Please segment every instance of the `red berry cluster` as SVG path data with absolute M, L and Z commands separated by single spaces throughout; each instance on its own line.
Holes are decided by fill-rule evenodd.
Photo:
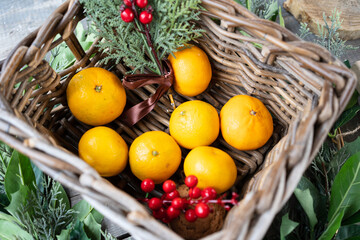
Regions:
M 152 22 L 153 16 L 152 14 L 153 10 L 151 6 L 150 6 L 145 10 L 144 10 L 138 15 L 136 7 L 140 8 L 141 9 L 145 8 L 148 4 L 148 0 L 124 0 L 124 4 L 120 8 L 121 17 L 124 22 L 128 22 L 129 23 L 134 21 L 135 17 L 139 19 L 139 21 L 143 24 L 148 24 Z
M 227 200 L 223 199 L 224 196 L 217 198 L 217 194 L 215 189 L 211 187 L 204 188 L 203 190 L 197 187 L 198 180 L 196 176 L 191 175 L 185 178 L 185 183 L 189 188 L 189 193 L 187 198 L 181 198 L 179 193 L 176 189 L 176 185 L 174 181 L 170 180 L 166 180 L 162 186 L 164 193 L 160 198 L 153 197 L 152 199 L 145 198 L 144 202 L 147 202 L 149 208 L 153 211 L 153 215 L 156 219 L 160 219 L 165 223 L 167 223 L 179 216 L 182 211 L 185 215 L 185 219 L 190 222 L 194 222 L 198 218 L 206 218 L 212 210 L 208 204 L 213 203 L 222 205 L 226 210 L 230 210 L 231 205 L 235 205 L 239 202 L 235 199 L 239 196 L 233 192 L 231 200 Z M 144 192 L 149 193 L 155 189 L 155 185 L 152 179 L 144 179 L 141 184 L 141 188 Z

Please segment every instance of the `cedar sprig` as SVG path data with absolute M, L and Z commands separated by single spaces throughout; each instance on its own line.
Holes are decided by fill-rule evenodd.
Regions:
M 338 31 L 341 27 L 343 21 L 340 17 L 340 13 L 338 10 L 334 9 L 331 16 L 327 16 L 323 13 L 324 26 L 317 23 L 317 32 L 315 36 L 312 36 L 311 32 L 306 23 L 301 23 L 299 31 L 299 35 L 302 39 L 306 40 L 310 40 L 324 47 L 335 56 L 341 59 L 347 50 L 354 50 L 358 48 L 358 47 L 347 44 L 346 40 L 342 40 L 339 36 L 339 32 Z
M 133 24 L 125 23 L 120 16 L 119 9 L 123 2 L 122 0 L 81 0 L 82 3 L 89 18 L 94 22 L 97 29 L 96 34 L 104 39 L 99 45 L 100 49 L 108 54 L 102 61 L 107 62 L 110 60 L 114 60 L 116 64 L 122 62 L 129 67 L 133 69 L 132 72 L 138 71 L 143 73 L 146 70 L 160 74 L 161 71 L 154 60 L 150 58 L 151 50 L 147 44 L 142 33 L 136 30 Z M 150 32 L 155 50 L 159 58 L 163 59 L 179 48 L 183 47 L 189 42 L 201 36 L 202 30 L 196 27 L 195 22 L 199 20 L 200 0 L 169 0 L 165 1 L 161 0 L 149 0 L 149 4 L 154 9 L 153 16 L 153 21 L 149 24 Z
M 60 183 L 56 182 L 49 177 L 43 177 L 42 184 L 44 189 L 43 192 L 35 185 L 36 191 L 30 191 L 29 196 L 25 204 L 20 205 L 19 210 L 15 213 L 15 217 L 25 226 L 27 232 L 28 232 L 37 240 L 56 239 L 56 236 L 60 234 L 60 232 L 73 222 L 74 216 L 76 212 L 72 209 L 68 209 L 65 202 L 63 202 L 63 198 L 61 198 Z
M 0 186 L 3 186 L 4 184 L 6 170 L 10 161 L 12 155 L 13 149 L 11 148 L 7 145 L 1 142 L 0 143 Z

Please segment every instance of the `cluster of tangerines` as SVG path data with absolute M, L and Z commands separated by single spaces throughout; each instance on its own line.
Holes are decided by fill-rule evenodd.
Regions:
M 238 150 L 251 150 L 259 148 L 265 144 L 271 136 L 273 131 L 273 123 L 271 115 L 263 103 L 256 98 L 245 95 L 233 96 L 222 108 L 219 115 L 216 109 L 208 103 L 198 100 L 188 101 L 181 104 L 172 112 L 169 122 L 169 134 L 162 131 L 149 131 L 137 137 L 132 143 L 129 149 L 122 137 L 111 128 L 104 126 L 120 116 L 126 104 L 126 93 L 119 78 L 114 74 L 102 68 L 92 67 L 83 70 L 74 75 L 67 86 L 67 99 L 70 110 L 79 121 L 95 127 L 87 131 L 80 139 L 78 148 L 80 157 L 105 177 L 113 176 L 122 172 L 129 162 L 130 168 L 133 174 L 142 181 L 150 178 L 155 184 L 159 184 L 171 178 L 180 166 L 182 157 L 181 147 L 185 148 L 190 150 L 183 163 L 184 176 L 196 175 L 197 179 L 197 188 L 203 190 L 210 186 L 218 195 L 230 189 L 235 183 L 237 176 L 237 167 L 232 157 L 223 150 L 210 146 L 218 137 L 221 129 L 222 136 L 227 143 Z M 196 46 L 189 47 L 176 52 L 169 56 L 169 60 L 173 68 L 175 77 L 174 90 L 181 95 L 190 96 L 195 96 L 206 90 L 210 82 L 212 75 L 211 65 L 205 52 Z
M 217 193 L 215 189 L 211 187 L 207 187 L 201 190 L 197 185 L 198 181 L 197 177 L 193 175 L 190 175 L 185 178 L 185 183 L 189 190 L 188 196 L 182 198 L 176 189 L 176 185 L 174 181 L 170 180 L 165 181 L 162 186 L 164 193 L 160 198 L 154 197 L 150 199 L 146 197 L 144 200 L 152 211 L 153 216 L 157 219 L 159 219 L 165 223 L 167 223 L 176 218 L 183 212 L 186 220 L 189 222 L 193 222 L 198 218 L 206 218 L 212 210 L 208 203 L 218 204 L 222 206 L 227 210 L 230 210 L 231 206 L 237 204 L 237 194 L 233 192 L 231 200 L 227 200 L 223 199 L 223 196 L 217 198 Z M 144 179 L 141 184 L 141 188 L 144 192 L 149 193 L 155 189 L 155 183 L 150 179 Z

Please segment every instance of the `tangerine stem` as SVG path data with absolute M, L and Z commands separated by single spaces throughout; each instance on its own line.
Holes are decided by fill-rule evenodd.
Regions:
M 255 116 L 257 112 L 256 112 L 253 110 L 251 110 L 250 113 L 251 115 Z
M 155 150 L 153 150 L 152 153 L 153 156 L 155 156 L 159 155 L 159 152 Z
M 100 93 L 102 89 L 102 85 L 96 85 L 95 90 L 95 91 L 99 93 L 99 91 Z

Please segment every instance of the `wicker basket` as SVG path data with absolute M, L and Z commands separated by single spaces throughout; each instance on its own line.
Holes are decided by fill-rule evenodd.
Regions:
M 213 76 L 211 88 L 196 98 L 209 102 L 218 109 L 232 96 L 240 94 L 252 95 L 262 100 L 271 111 L 275 119 L 275 131 L 270 141 L 263 147 L 255 151 L 240 152 L 230 147 L 219 138 L 215 145 L 225 150 L 235 159 L 240 176 L 234 188 L 244 196 L 239 204 L 230 211 L 221 230 L 210 235 L 205 239 L 260 239 L 264 236 L 274 217 L 292 194 L 302 175 L 325 139 L 329 130 L 346 105 L 354 89 L 356 81 L 354 74 L 322 47 L 308 42 L 301 41 L 297 36 L 273 22 L 260 19 L 232 0 L 203 0 L 202 6 L 208 11 L 202 13 L 200 25 L 206 32 L 198 44 L 206 51 L 212 62 Z M 121 174 L 122 190 L 114 179 L 104 179 L 93 169 L 77 157 L 77 144 L 81 136 L 89 127 L 77 121 L 67 107 L 65 91 L 69 80 L 79 69 L 91 66 L 100 66 L 111 70 L 121 78 L 127 70 L 123 65 L 99 65 L 99 60 L 105 56 L 96 47 L 99 38 L 87 52 L 83 50 L 74 33 L 75 27 L 84 16 L 82 6 L 76 0 L 66 2 L 49 17 L 44 25 L 20 42 L 5 61 L 1 62 L 0 95 L 0 139 L 31 158 L 35 164 L 52 177 L 68 187 L 80 192 L 85 200 L 137 239 L 182 239 L 176 233 L 153 218 L 146 208 L 135 199 L 139 182 L 130 173 Z M 169 118 L 172 108 L 168 97 L 164 95 L 151 113 L 133 127 L 128 127 L 117 120 L 109 125 L 120 133 L 128 143 L 144 132 L 151 130 L 167 131 Z M 75 64 L 62 72 L 56 73 L 44 59 L 45 54 L 65 40 L 77 60 Z M 135 103 L 147 98 L 155 91 L 155 86 L 148 86 L 141 89 L 126 92 L 130 100 Z M 176 104 L 192 99 L 174 95 Z M 53 41 L 58 32 L 63 38 Z M 253 43 L 262 44 L 262 49 L 257 48 Z M 248 35 L 241 34 L 240 29 Z

